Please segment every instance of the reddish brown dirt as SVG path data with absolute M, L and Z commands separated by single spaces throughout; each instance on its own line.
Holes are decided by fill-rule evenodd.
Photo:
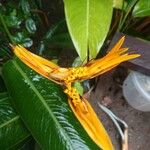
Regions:
M 143 112 L 136 110 L 127 104 L 127 103 L 123 96 L 122 91 L 122 82 L 124 79 L 126 75 L 125 69 L 120 68 L 122 69 L 117 69 L 114 71 L 106 74 L 100 77 L 97 86 L 95 90 L 91 95 L 90 101 L 97 113 L 107 130 L 110 136 L 115 147 L 115 150 L 121 150 L 121 143 L 119 134 L 114 125 L 108 116 L 98 107 L 97 102 L 100 102 L 104 104 L 114 113 L 122 119 L 128 124 L 129 128 L 129 150 L 150 150 L 150 112 Z

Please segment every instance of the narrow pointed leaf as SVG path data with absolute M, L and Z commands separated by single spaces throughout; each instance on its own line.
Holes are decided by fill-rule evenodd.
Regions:
M 96 150 L 100 149 L 91 139 L 82 127 L 78 120 L 77 120 L 68 104 L 67 98 L 60 86 L 39 75 L 25 65 L 17 59 L 16 59 L 9 62 L 4 66 L 3 71 L 3 76 L 8 89 L 10 93 L 14 100 L 14 103 L 22 118 L 28 128 L 31 132 L 31 133 L 38 142 L 43 150 L 48 150 L 84 150 Z
M 139 0 L 137 4 L 135 6 L 133 12 L 133 16 L 136 17 L 143 17 L 150 16 L 150 0 Z
M 18 116 L 17 114 L 13 108 L 10 102 L 10 99 L 7 93 L 0 93 L 0 149 L 3 150 L 13 149 L 17 148 L 17 147 L 22 145 L 24 141 L 26 141 L 29 137 L 30 136 L 29 132 L 28 132 L 20 118 L 19 114 Z
M 87 59 L 88 51 L 89 49 L 89 55 L 90 59 L 95 58 L 101 47 L 106 37 L 111 21 L 113 6 L 113 1 L 111 0 L 64 0 L 65 9 L 65 13 L 68 27 L 75 47 L 82 61 L 86 61 L 84 60 Z

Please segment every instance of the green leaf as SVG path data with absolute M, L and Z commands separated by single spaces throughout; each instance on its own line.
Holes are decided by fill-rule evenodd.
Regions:
M 13 97 L 14 103 L 22 118 L 29 130 L 36 140 L 44 150 L 86 150 L 96 150 L 100 149 L 91 139 L 78 121 L 68 105 L 67 97 L 60 86 L 39 75 L 25 65 L 17 59 L 15 59 L 5 64 L 3 68 L 3 76 L 5 80 L 6 85 L 11 96 Z
M 64 0 L 65 8 L 65 12 L 68 28 L 75 47 L 82 61 L 86 60 L 88 56 L 88 50 L 89 52 L 89 57 L 90 59 L 95 58 L 101 47 L 107 35 L 111 21 L 112 15 L 113 5 L 113 1 L 111 0 Z
M 133 16 L 136 17 L 141 17 L 150 16 L 150 0 L 139 0 L 139 1 L 135 6 L 134 10 L 133 11 Z
M 19 44 L 22 43 L 22 42 L 24 38 L 24 33 L 22 32 L 17 32 L 13 37 L 13 41 L 14 39 L 15 43 Z
M 25 15 L 30 15 L 30 6 L 28 0 L 21 0 L 20 2 L 22 10 Z
M 27 29 L 29 33 L 34 34 L 36 31 L 36 26 L 35 22 L 32 18 L 28 18 L 25 23 L 26 29 Z
M 122 9 L 123 4 L 123 0 L 113 0 L 113 7 L 118 9 Z
M 74 47 L 70 36 L 67 30 L 67 26 L 65 21 L 64 19 L 60 21 L 56 24 L 49 28 L 49 29 L 44 36 L 40 42 L 40 43 L 37 49 L 37 53 L 40 55 L 44 55 L 51 58 L 58 58 L 58 56 L 60 53 L 60 49 L 65 48 L 74 49 Z
M 126 29 L 126 25 L 125 24 L 128 19 L 128 17 L 131 17 L 129 16 L 132 11 L 138 0 L 128 0 L 128 2 L 123 4 L 123 11 L 124 9 L 125 13 L 126 14 L 122 13 L 121 18 L 119 23 L 119 27 L 118 27 L 120 32 L 122 32 Z
M 17 9 L 13 9 L 13 10 L 8 16 L 4 16 L 5 22 L 8 27 L 10 27 L 19 28 L 22 21 L 21 19 L 17 17 L 16 10 Z
M 44 40 L 48 41 L 52 39 L 54 35 L 55 35 L 66 32 L 67 30 L 67 26 L 65 20 L 64 19 L 60 21 L 56 24 L 50 27 L 48 31 L 47 31 L 45 36 L 43 37 L 43 41 Z
M 3 48 L 1 49 L 0 50 L 0 58 L 3 59 L 3 57 L 7 57 L 8 55 L 7 50 L 6 52 Z
M 73 86 L 77 89 L 78 93 L 82 96 L 84 91 L 83 88 L 82 84 L 79 82 L 75 82 Z
M 13 41 L 14 39 L 15 43 L 23 45 L 25 47 L 31 47 L 33 44 L 33 40 L 30 38 L 26 37 L 25 33 L 23 32 L 18 32 L 13 36 Z
M 23 40 L 21 44 L 25 47 L 31 47 L 33 44 L 33 40 L 30 38 L 27 38 L 23 39 Z
M 56 24 L 50 27 L 49 29 L 44 36 L 40 42 L 39 46 L 38 44 L 38 48 L 37 50 L 38 54 L 42 55 L 44 51 L 49 50 L 48 46 L 51 45 L 48 43 L 50 43 L 54 36 L 63 32 L 64 32 L 64 29 L 67 29 L 66 24 L 64 19 L 60 21 Z
M 28 139 L 30 134 L 29 133 L 22 122 L 19 115 L 17 115 L 12 106 L 10 102 L 10 99 L 7 93 L 0 93 L 0 149 L 3 150 L 13 149 L 19 146 L 24 141 Z
M 52 37 L 50 41 L 49 39 L 49 43 L 52 45 L 54 45 L 58 47 L 62 48 L 66 47 L 73 48 L 73 45 L 69 34 L 67 33 L 61 33 L 63 34 L 54 35 L 53 38 Z

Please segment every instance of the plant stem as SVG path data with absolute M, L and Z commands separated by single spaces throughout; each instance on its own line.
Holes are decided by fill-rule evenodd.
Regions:
M 126 7 L 126 8 L 125 12 L 126 11 L 124 18 L 122 14 L 121 18 L 121 21 L 119 25 L 119 30 L 121 31 L 125 30 L 123 28 L 123 26 L 129 14 L 132 10 L 136 4 L 139 0 L 134 0 L 130 2 L 129 3 Z M 123 2 L 123 6 L 124 7 L 124 3 Z M 122 9 L 125 9 L 123 8 Z M 125 10 L 122 10 L 123 11 Z
M 4 20 L 2 14 L 0 14 L 0 20 L 2 24 L 7 35 L 11 43 L 15 43 L 14 42 L 12 38 L 12 36 L 7 27 L 7 25 L 6 25 Z
M 124 140 L 124 135 L 120 126 L 117 121 L 112 114 L 110 110 L 109 110 L 105 107 L 99 103 L 98 102 L 98 106 L 106 113 L 107 113 L 114 123 L 118 130 L 120 134 L 122 139 Z
M 42 10 L 34 9 L 31 10 L 31 12 L 35 12 L 36 13 L 42 14 L 44 18 L 45 22 L 46 23 L 47 27 L 50 25 L 48 18 L 47 18 L 46 14 Z M 40 18 L 40 17 L 39 17 Z M 41 19 L 40 20 L 41 20 Z
M 107 108 L 99 103 L 98 104 L 98 105 L 104 112 L 108 114 L 111 119 L 114 123 L 118 130 L 121 136 L 122 140 L 122 150 L 128 150 L 128 125 L 122 120 L 113 113 Z M 118 122 L 119 122 L 124 126 L 124 130 L 123 132 Z

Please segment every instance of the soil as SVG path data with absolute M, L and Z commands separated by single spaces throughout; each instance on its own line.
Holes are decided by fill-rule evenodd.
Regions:
M 123 96 L 122 89 L 122 84 L 124 80 L 127 75 L 126 69 L 121 67 L 99 77 L 95 91 L 91 93 L 90 97 L 90 101 L 95 110 L 100 118 L 112 140 L 115 150 L 121 150 L 121 141 L 120 137 L 116 128 L 109 117 L 102 111 L 98 105 L 98 102 L 102 103 L 102 104 L 107 106 L 112 112 L 127 123 L 129 128 L 129 134 L 128 132 L 129 140 L 129 150 L 150 150 L 150 112 L 143 112 L 136 110 L 129 105 L 126 101 Z

